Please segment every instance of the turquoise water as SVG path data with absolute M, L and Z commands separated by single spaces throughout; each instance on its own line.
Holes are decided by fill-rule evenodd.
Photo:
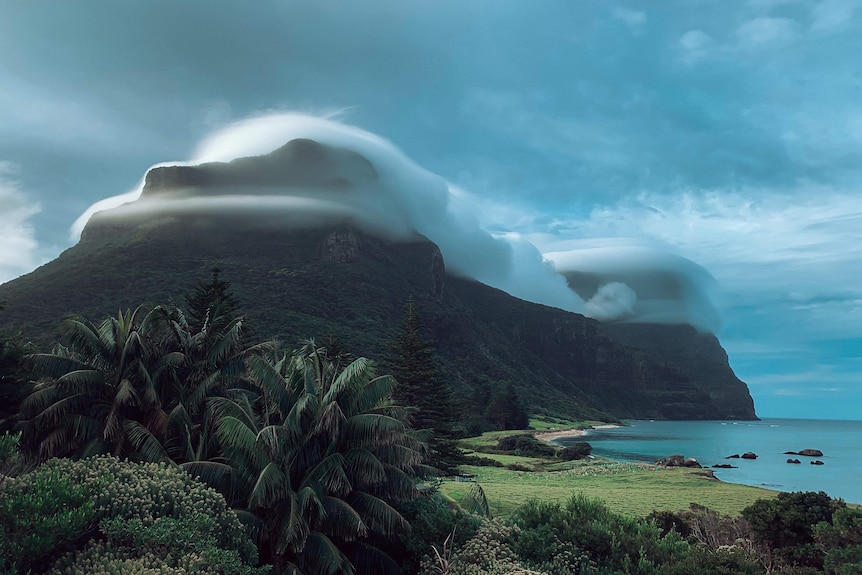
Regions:
M 629 421 L 627 426 L 610 429 L 589 430 L 585 438 L 562 438 L 556 441 L 560 444 L 586 439 L 592 446 L 594 454 L 620 460 L 653 462 L 662 457 L 677 454 L 695 458 L 705 467 L 726 463 L 737 465 L 738 469 L 714 469 L 715 475 L 723 481 L 763 487 L 783 491 L 825 491 L 831 496 L 862 505 L 862 421 L 807 420 L 797 419 L 765 419 L 757 422 L 689 421 Z M 785 455 L 785 451 L 798 451 L 806 448 L 818 449 L 824 453 L 823 457 L 813 458 Z M 758 454 L 757 460 L 725 459 L 729 454 L 742 454 L 749 451 Z M 788 458 L 797 458 L 803 462 L 798 465 L 785 463 Z M 822 460 L 824 465 L 818 466 L 808 463 L 814 459 Z

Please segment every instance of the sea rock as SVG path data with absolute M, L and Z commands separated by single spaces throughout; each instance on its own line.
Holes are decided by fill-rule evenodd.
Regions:
M 730 469 L 737 468 L 739 467 L 729 464 L 716 464 L 712 465 L 713 468 Z
M 803 449 L 797 453 L 797 455 L 813 457 L 821 457 L 824 455 L 823 452 L 817 449 Z
M 746 459 L 750 459 L 752 460 L 757 459 L 758 455 L 752 452 L 747 452 L 743 454 L 742 454 L 741 458 Z
M 695 458 L 685 458 L 683 455 L 675 454 L 668 457 L 657 460 L 656 465 L 671 467 L 703 468 Z
M 824 462 L 820 460 L 813 460 L 815 461 L 811 461 L 810 464 L 815 465 L 824 465 Z
M 734 454 L 729 456 L 728 456 L 724 459 L 729 459 L 740 458 L 740 455 L 738 454 Z
M 802 462 L 798 459 L 793 459 L 789 458 L 785 461 L 789 464 L 799 464 Z
M 783 454 L 788 455 L 798 455 L 800 454 L 794 451 L 785 451 L 787 452 L 783 452 Z

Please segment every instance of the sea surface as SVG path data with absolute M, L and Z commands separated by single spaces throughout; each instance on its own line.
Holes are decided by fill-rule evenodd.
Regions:
M 588 430 L 586 437 L 559 438 L 555 441 L 561 445 L 586 440 L 592 445 L 594 454 L 618 460 L 650 462 L 674 454 L 695 458 L 705 467 L 728 463 L 739 467 L 735 469 L 714 469 L 715 476 L 724 481 L 762 487 L 782 491 L 826 491 L 830 496 L 862 505 L 862 421 L 811 420 L 807 419 L 764 419 L 750 422 L 718 421 L 627 421 L 625 426 L 615 428 Z M 825 455 L 815 458 L 783 454 L 787 451 L 799 451 L 806 448 L 819 449 Z M 755 452 L 757 460 L 725 459 L 728 455 Z M 799 459 L 802 464 L 787 464 L 787 458 Z M 811 465 L 814 458 L 823 461 L 824 465 Z

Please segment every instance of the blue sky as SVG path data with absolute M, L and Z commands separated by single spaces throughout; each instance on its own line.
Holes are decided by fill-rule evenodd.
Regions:
M 240 119 L 287 111 L 330 115 L 389 140 L 420 166 L 446 179 L 473 198 L 482 228 L 492 232 L 515 232 L 545 252 L 617 242 L 651 247 L 695 261 L 716 279 L 714 301 L 724 325 L 718 334 L 738 375 L 749 384 L 760 416 L 858 418 L 862 397 L 862 111 L 862 5 L 856 0 L 667 1 L 659 3 L 482 0 L 387 2 L 280 1 L 107 3 L 84 0 L 72 3 L 2 2 L 0 41 L 0 282 L 25 273 L 72 245 L 69 226 L 93 202 L 133 189 L 150 165 L 189 158 L 208 135 Z

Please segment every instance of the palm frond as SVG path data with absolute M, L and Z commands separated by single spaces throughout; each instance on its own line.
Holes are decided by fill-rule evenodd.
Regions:
M 355 388 L 370 379 L 369 374 L 373 373 L 372 363 L 367 358 L 362 357 L 353 361 L 347 366 L 337 375 L 332 384 L 326 391 L 323 401 L 324 403 L 336 401 L 340 394 L 344 393 L 346 390 Z
M 348 492 L 351 488 L 349 479 L 345 472 L 345 467 L 346 463 L 342 454 L 338 453 L 331 453 L 321 459 L 308 470 L 301 483 L 301 487 L 320 485 L 324 487 L 328 493 L 341 494 Z
M 195 477 L 207 485 L 224 494 L 230 502 L 233 498 L 231 486 L 234 470 L 229 464 L 223 462 L 208 460 L 210 461 L 189 461 L 178 465 L 192 477 Z
M 343 433 L 355 443 L 361 445 L 376 445 L 390 443 L 393 439 L 403 436 L 406 430 L 404 423 L 394 418 L 377 414 L 362 413 L 349 417 L 343 427 Z
M 307 538 L 301 562 L 311 575 L 333 575 L 337 574 L 352 575 L 356 572 L 349 560 L 333 542 L 325 535 L 319 532 L 310 532 Z
M 282 497 L 287 489 L 285 487 L 286 477 L 276 462 L 270 460 L 258 475 L 257 479 L 248 497 L 247 505 L 249 509 L 254 509 L 259 507 L 264 508 L 271 507 L 274 501 Z
M 349 503 L 363 518 L 369 528 L 386 536 L 390 536 L 399 531 L 409 530 L 409 524 L 397 510 L 382 499 L 362 491 L 352 491 L 346 499 Z
M 356 478 L 364 484 L 374 483 L 378 483 L 382 481 L 386 478 L 384 466 L 376 456 L 371 452 L 365 449 L 358 448 L 352 449 L 344 453 L 344 458 L 347 464 L 347 472 L 351 478 Z
M 55 379 L 69 372 L 88 368 L 87 364 L 75 358 L 62 356 L 54 353 L 38 353 L 25 356 L 24 361 L 24 365 L 34 373 L 37 377 L 46 377 Z
M 326 511 L 323 528 L 326 533 L 347 541 L 352 541 L 358 538 L 367 536 L 369 530 L 361 514 L 346 501 L 340 497 L 326 496 L 323 501 L 323 505 Z
M 133 420 L 127 420 L 123 422 L 123 430 L 128 438 L 129 442 L 144 461 L 153 462 L 161 462 L 172 461 L 159 441 L 145 426 L 138 422 Z
M 232 416 L 227 416 L 216 420 L 216 432 L 218 437 L 227 449 L 238 451 L 255 458 L 256 444 L 257 433 L 243 421 Z

